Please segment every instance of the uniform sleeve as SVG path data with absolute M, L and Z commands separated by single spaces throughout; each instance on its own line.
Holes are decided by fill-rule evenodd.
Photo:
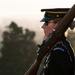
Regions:
M 67 75 L 68 73 L 68 71 L 70 63 L 69 64 L 70 61 L 68 56 L 65 51 L 66 49 L 62 47 L 57 47 L 53 49 L 51 53 L 50 64 L 50 65 L 53 64 L 53 65 L 52 69 L 58 72 L 59 73 L 59 71 L 61 75 L 64 74 L 62 75 Z M 58 75 L 59 75 L 60 74 L 58 74 Z
M 50 59 L 52 63 L 55 63 L 55 65 L 57 68 L 58 69 L 65 74 L 67 74 L 67 73 L 70 63 L 69 64 L 70 61 L 65 51 L 65 48 L 61 47 L 57 47 L 55 48 L 54 48 L 51 54 L 51 59 Z

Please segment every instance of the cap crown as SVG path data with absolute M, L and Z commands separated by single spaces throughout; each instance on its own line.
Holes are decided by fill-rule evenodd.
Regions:
M 41 9 L 42 12 L 45 12 L 44 17 L 41 21 L 43 21 L 55 18 L 63 18 L 67 12 L 68 12 L 69 8 L 56 8 L 52 9 Z

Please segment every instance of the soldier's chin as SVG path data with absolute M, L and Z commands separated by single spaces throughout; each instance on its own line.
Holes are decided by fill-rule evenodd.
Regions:
M 46 38 L 48 35 L 49 34 L 45 34 Z

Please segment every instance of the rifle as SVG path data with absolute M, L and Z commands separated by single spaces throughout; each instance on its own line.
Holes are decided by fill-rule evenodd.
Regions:
M 54 46 L 57 41 L 59 37 L 60 36 L 67 30 L 70 24 L 74 18 L 75 16 L 75 3 L 69 10 L 67 13 L 60 22 L 52 31 L 46 39 L 44 40 L 43 41 L 39 46 L 37 52 L 37 57 L 34 63 L 33 64 L 24 75 L 36 75 L 39 68 L 41 62 L 43 58 L 50 50 L 53 46 L 53 44 Z

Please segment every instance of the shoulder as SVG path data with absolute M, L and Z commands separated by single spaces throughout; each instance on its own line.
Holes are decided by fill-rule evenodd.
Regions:
M 56 45 L 52 48 L 51 53 L 51 59 L 59 59 L 57 60 L 62 59 L 66 56 L 66 49 L 63 45 L 62 42 L 57 42 L 59 43 L 55 44 Z

